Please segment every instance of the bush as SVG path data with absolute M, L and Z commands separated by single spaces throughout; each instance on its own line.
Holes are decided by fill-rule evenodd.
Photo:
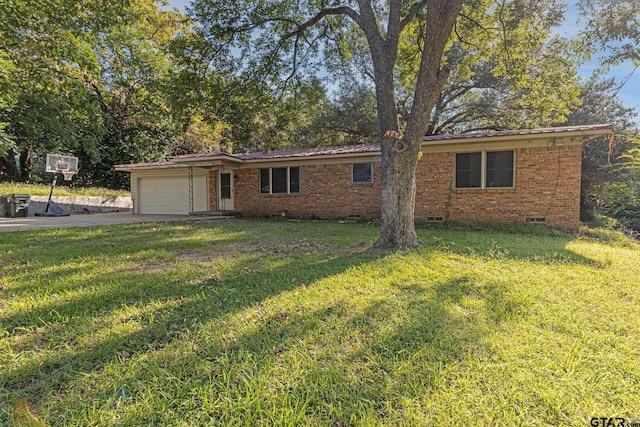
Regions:
M 595 220 L 599 225 L 614 228 L 628 228 L 636 231 L 640 231 L 640 182 L 632 180 L 627 180 L 620 182 L 606 182 L 594 185 L 590 187 L 585 201 L 583 211 L 587 214 L 582 217 L 587 220 Z

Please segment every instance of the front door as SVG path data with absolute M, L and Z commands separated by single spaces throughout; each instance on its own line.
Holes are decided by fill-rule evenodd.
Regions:
M 218 210 L 225 211 L 230 211 L 234 210 L 233 185 L 232 173 L 226 172 L 221 172 L 219 176 L 219 198 L 220 202 L 219 205 Z

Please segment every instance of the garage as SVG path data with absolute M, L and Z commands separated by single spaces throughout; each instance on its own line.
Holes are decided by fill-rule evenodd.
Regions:
M 161 174 L 143 171 L 132 173 L 132 182 L 136 182 L 136 186 L 132 186 L 132 195 L 136 213 L 141 214 L 187 214 L 191 212 L 205 211 L 209 209 L 208 198 L 208 175 L 207 170 L 197 169 L 193 170 L 193 206 L 190 210 L 190 192 L 188 168 L 180 168 L 177 170 L 165 171 Z

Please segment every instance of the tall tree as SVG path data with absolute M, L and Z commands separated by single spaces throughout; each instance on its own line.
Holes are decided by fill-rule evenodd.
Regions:
M 86 90 L 98 112 L 103 133 L 96 147 L 85 145 L 79 153 L 84 161 L 94 183 L 119 186 L 126 185 L 126 179 L 112 170 L 114 164 L 138 161 L 154 161 L 166 158 L 172 134 L 171 120 L 164 90 L 165 82 L 172 74 L 173 65 L 167 53 L 175 34 L 183 30 L 188 31 L 182 24 L 180 15 L 174 12 L 162 11 L 153 0 L 138 0 L 129 4 L 126 15 L 100 33 L 90 45 L 94 61 L 79 69 L 72 75 L 83 82 Z
M 583 0 L 578 3 L 582 19 L 586 21 L 585 30 L 581 34 L 587 44 L 594 51 L 607 52 L 602 57 L 604 65 L 617 65 L 626 61 L 631 61 L 636 68 L 640 65 L 640 0 Z
M 494 2 L 485 0 L 481 2 L 465 2 L 446 54 L 447 65 L 451 70 L 451 74 L 432 111 L 429 134 L 455 133 L 479 130 L 496 130 L 550 126 L 564 122 L 571 110 L 578 102 L 578 77 L 576 72 L 578 59 L 574 53 L 575 44 L 552 35 L 552 30 L 562 22 L 566 7 L 563 2 L 555 0 L 511 0 L 503 2 L 499 7 L 490 7 Z M 410 98 L 423 45 L 418 25 L 410 25 L 402 35 L 400 43 L 400 67 L 401 97 Z
M 411 3 L 393 0 L 387 4 L 362 0 L 352 3 L 326 5 L 325 3 L 288 1 L 273 2 L 263 1 L 253 2 L 197 0 L 193 8 L 209 34 L 217 39 L 221 46 L 240 48 L 243 55 L 253 60 L 247 64 L 259 71 L 288 70 L 277 74 L 286 81 L 302 66 L 305 55 L 317 53 L 319 48 L 317 41 L 337 27 L 353 26 L 364 34 L 371 57 L 377 109 L 377 135 L 381 146 L 383 171 L 382 182 L 381 230 L 376 246 L 414 247 L 420 243 L 414 226 L 415 172 L 421 143 L 429 125 L 430 113 L 449 75 L 449 70 L 443 64 L 443 55 L 462 6 L 462 0 L 423 0 Z M 417 21 L 421 22 L 424 45 L 415 79 L 415 88 L 406 122 L 400 123 L 395 75 L 401 33 L 409 24 Z M 285 62 L 290 66 L 283 68 Z
M 313 119 L 303 131 L 307 136 L 308 146 L 332 146 L 368 143 L 376 141 L 376 100 L 374 90 L 367 85 L 354 81 L 341 85 L 334 99 L 321 105 L 319 110 Z
M 8 72 L 12 85 L 14 99 L 18 100 L 13 109 L 0 105 L 0 113 L 8 124 L 5 128 L 5 137 L 13 141 L 20 154 L 22 171 L 16 171 L 13 151 L 2 159 L 9 174 L 14 178 L 28 179 L 31 155 L 35 151 L 55 150 L 69 154 L 93 132 L 93 120 L 82 120 L 80 116 L 86 117 L 90 108 L 80 103 L 85 93 L 79 80 L 70 78 L 70 74 L 90 64 L 94 57 L 90 48 L 92 39 L 106 27 L 119 20 L 127 6 L 120 2 L 107 10 L 103 10 L 103 1 L 86 0 L 80 7 L 77 2 L 66 0 L 39 1 L 21 0 L 11 0 L 0 4 L 0 51 L 9 63 Z M 82 124 L 90 124 L 92 129 L 83 129 Z
M 626 227 L 640 231 L 640 141 L 637 125 L 633 122 L 637 115 L 633 109 L 625 107 L 617 95 L 619 84 L 613 79 L 600 79 L 596 73 L 580 86 L 582 104 L 569 117 L 569 125 L 578 125 L 604 123 L 612 123 L 616 130 L 614 139 L 604 138 L 589 142 L 585 145 L 583 154 L 581 212 L 582 219 L 587 221 L 596 219 L 596 215 L 604 215 Z
M 5 130 L 9 124 L 8 114 L 17 102 L 15 95 L 15 91 L 10 76 L 13 65 L 5 53 L 0 51 L 0 157 L 4 156 L 9 150 L 15 147 L 14 142 L 10 136 Z M 0 163 L 0 178 L 2 175 L 2 166 Z
M 41 1 L 11 0 L 0 5 L 3 18 L 0 22 L 0 50 L 11 64 L 10 78 L 15 88 L 16 107 L 11 109 L 0 105 L 0 112 L 7 122 L 6 133 L 14 141 L 21 158 L 21 171 L 10 171 L 14 178 L 29 179 L 31 153 L 43 154 L 53 151 L 81 156 L 81 175 L 85 183 L 121 187 L 126 184 L 121 174 L 114 174 L 111 167 L 116 163 L 164 158 L 174 130 L 169 113 L 163 83 L 171 74 L 172 63 L 167 53 L 168 47 L 177 34 L 187 34 L 190 30 L 181 14 L 162 10 L 154 0 L 137 0 L 113 3 L 108 9 L 101 0 L 89 0 L 79 3 L 67 0 L 53 0 L 47 4 Z M 12 152 L 4 158 L 8 170 L 14 165 Z

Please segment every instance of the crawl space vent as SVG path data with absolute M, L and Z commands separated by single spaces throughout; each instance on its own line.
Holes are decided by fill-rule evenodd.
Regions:
M 546 218 L 544 217 L 527 217 L 525 220 L 526 223 L 535 224 L 546 224 Z

